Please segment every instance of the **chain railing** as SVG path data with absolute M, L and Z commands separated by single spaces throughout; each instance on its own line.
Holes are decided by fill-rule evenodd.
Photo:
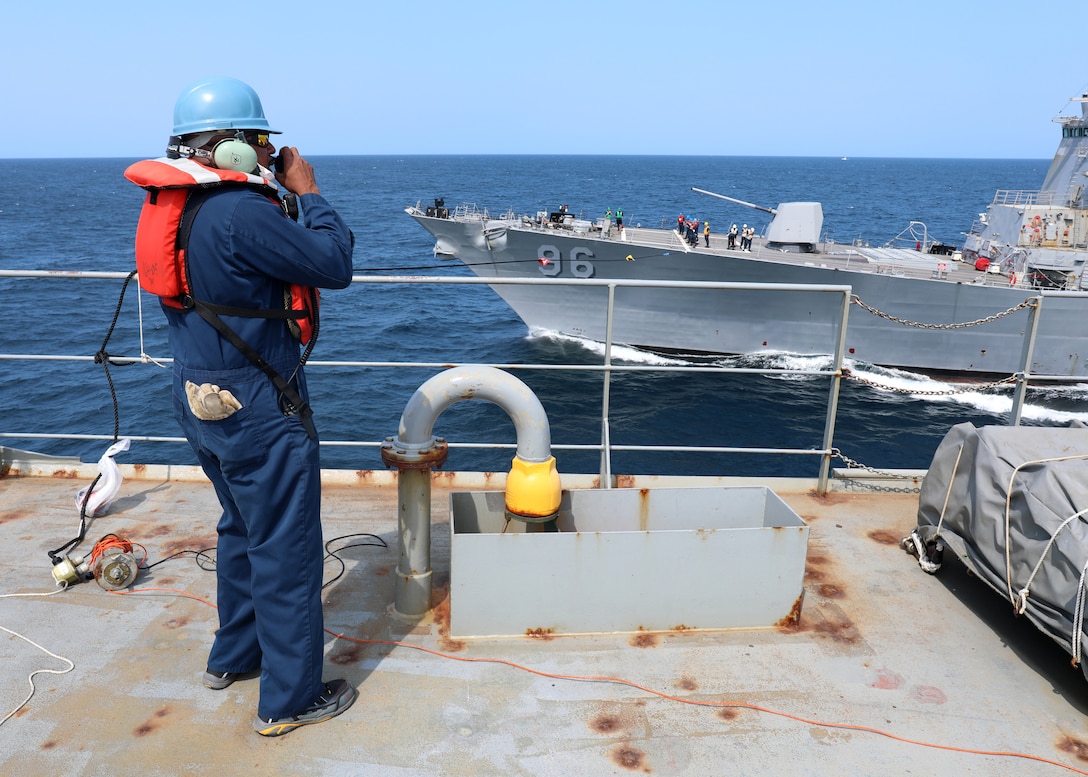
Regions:
M 869 482 L 850 476 L 849 470 L 863 470 L 882 479 L 897 482 L 903 482 L 909 480 L 916 480 L 917 476 L 899 471 L 889 471 L 877 469 L 862 463 L 844 454 L 837 448 L 832 448 L 832 455 L 844 463 L 848 470 L 847 474 L 836 479 L 867 491 L 875 491 L 885 493 L 918 493 L 921 485 L 899 486 L 888 486 L 881 483 Z
M 1015 385 L 1020 379 L 1020 375 L 1014 374 L 985 384 L 972 384 L 966 387 L 937 390 L 930 390 L 908 387 L 899 387 L 861 376 L 851 370 L 844 370 L 844 377 L 852 381 L 865 384 L 875 388 L 905 395 L 930 396 L 953 396 L 971 393 L 982 393 L 993 389 Z
M 947 323 L 933 323 L 919 322 L 901 318 L 880 310 L 863 301 L 856 295 L 852 295 L 852 303 L 872 314 L 886 320 L 909 327 L 932 330 L 952 330 L 968 328 L 994 322 L 1033 305 L 1033 298 L 1029 298 L 1018 304 L 1005 310 L 986 317 L 965 322 Z

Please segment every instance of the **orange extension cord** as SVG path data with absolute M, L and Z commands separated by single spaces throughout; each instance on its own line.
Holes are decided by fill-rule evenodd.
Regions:
M 1040 756 L 1010 751 L 992 751 L 946 745 L 907 738 L 873 727 L 857 724 L 827 722 L 810 719 L 789 713 L 745 702 L 728 701 L 718 702 L 687 699 L 668 694 L 623 678 L 606 676 L 589 676 L 561 674 L 542 671 L 500 658 L 482 657 L 463 657 L 440 652 L 422 646 L 400 641 L 356 638 L 337 633 L 326 628 L 325 632 L 336 638 L 362 644 L 388 645 L 412 649 L 450 660 L 471 663 L 499 664 L 542 677 L 560 680 L 621 684 L 667 700 L 694 706 L 745 709 L 785 718 L 802 723 L 826 728 L 866 732 L 904 743 L 921 747 L 977 755 L 1024 759 L 1058 767 L 1076 774 L 1088 776 L 1088 771 Z M 215 604 L 203 598 L 187 592 L 165 588 L 146 588 L 124 591 L 113 591 L 109 593 L 128 595 L 146 592 L 165 592 L 196 600 L 218 609 Z
M 93 568 L 96 560 L 107 550 L 114 548 L 120 548 L 123 552 L 131 554 L 133 547 L 140 548 L 143 552 L 143 558 L 138 562 L 137 566 L 142 566 L 146 561 L 147 555 L 147 551 L 145 547 L 137 543 L 133 543 L 116 535 L 111 533 L 103 536 L 95 545 L 92 550 L 90 558 L 90 567 Z

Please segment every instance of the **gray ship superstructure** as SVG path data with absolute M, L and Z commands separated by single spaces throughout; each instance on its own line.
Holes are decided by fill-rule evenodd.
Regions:
M 726 235 L 714 234 L 706 247 L 702 234 L 693 245 L 680 231 L 576 219 L 565 206 L 556 212 L 494 217 L 476 207 L 409 207 L 406 212 L 435 237 L 435 254 L 457 258 L 482 278 L 541 280 L 534 284 L 495 284 L 491 286 L 530 328 L 601 341 L 607 339 L 607 288 L 598 284 L 549 284 L 551 279 L 616 279 L 611 341 L 656 350 L 717 354 L 790 353 L 809 355 L 830 353 L 841 325 L 841 296 L 756 289 L 709 289 L 624 286 L 625 282 L 678 281 L 849 286 L 857 304 L 851 305 L 844 355 L 863 362 L 928 371 L 1006 375 L 1025 369 L 1038 376 L 1088 376 L 1088 280 L 1083 272 L 1088 249 L 1088 213 L 1084 201 L 1088 172 L 1088 97 L 1073 98 L 1081 104 L 1081 117 L 1060 116 L 1062 139 L 1040 191 L 1000 191 L 974 225 L 961 251 L 921 238 L 912 248 L 847 246 L 821 242 L 822 209 L 819 203 L 782 203 L 772 210 L 704 191 L 772 214 L 766 233 L 755 238 L 749 251 L 729 247 Z M 1028 365 L 1025 361 L 1024 332 L 1036 327 Z
M 1085 253 L 1088 248 L 1088 208 L 1085 197 L 1088 180 L 1088 94 L 1070 100 L 1081 104 L 1081 116 L 1059 116 L 1054 121 L 1062 126 L 1062 137 L 1040 191 L 998 190 L 992 203 L 973 226 L 964 247 L 964 261 L 974 262 L 980 260 L 998 265 L 1003 273 L 1036 288 L 1087 289 L 1088 281 L 1084 276 Z

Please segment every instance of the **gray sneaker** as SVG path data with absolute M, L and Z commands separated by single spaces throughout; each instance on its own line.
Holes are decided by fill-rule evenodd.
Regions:
M 213 690 L 221 690 L 226 688 L 236 681 L 250 679 L 260 676 L 260 669 L 249 672 L 236 673 L 230 672 L 216 672 L 209 669 L 205 671 L 202 679 L 204 686 Z
M 346 711 L 354 702 L 358 695 L 356 690 L 344 680 L 338 679 L 325 683 L 322 695 L 305 710 L 297 715 L 276 719 L 255 718 L 254 730 L 262 736 L 280 736 L 288 733 L 299 727 L 326 721 Z

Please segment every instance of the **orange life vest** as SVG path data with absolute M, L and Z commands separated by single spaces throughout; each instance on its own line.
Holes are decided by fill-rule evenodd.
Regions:
M 278 202 L 276 182 L 257 175 L 209 167 L 188 159 L 161 158 L 137 162 L 126 169 L 125 178 L 148 191 L 137 227 L 135 252 L 140 288 L 158 296 L 170 307 L 186 308 L 182 301 L 190 292 L 186 252 L 188 235 L 180 231 L 191 192 L 231 184 L 249 186 Z M 290 283 L 285 289 L 283 310 L 258 311 L 268 318 L 284 318 L 295 337 L 305 344 L 309 343 L 315 329 L 320 302 L 319 289 Z

